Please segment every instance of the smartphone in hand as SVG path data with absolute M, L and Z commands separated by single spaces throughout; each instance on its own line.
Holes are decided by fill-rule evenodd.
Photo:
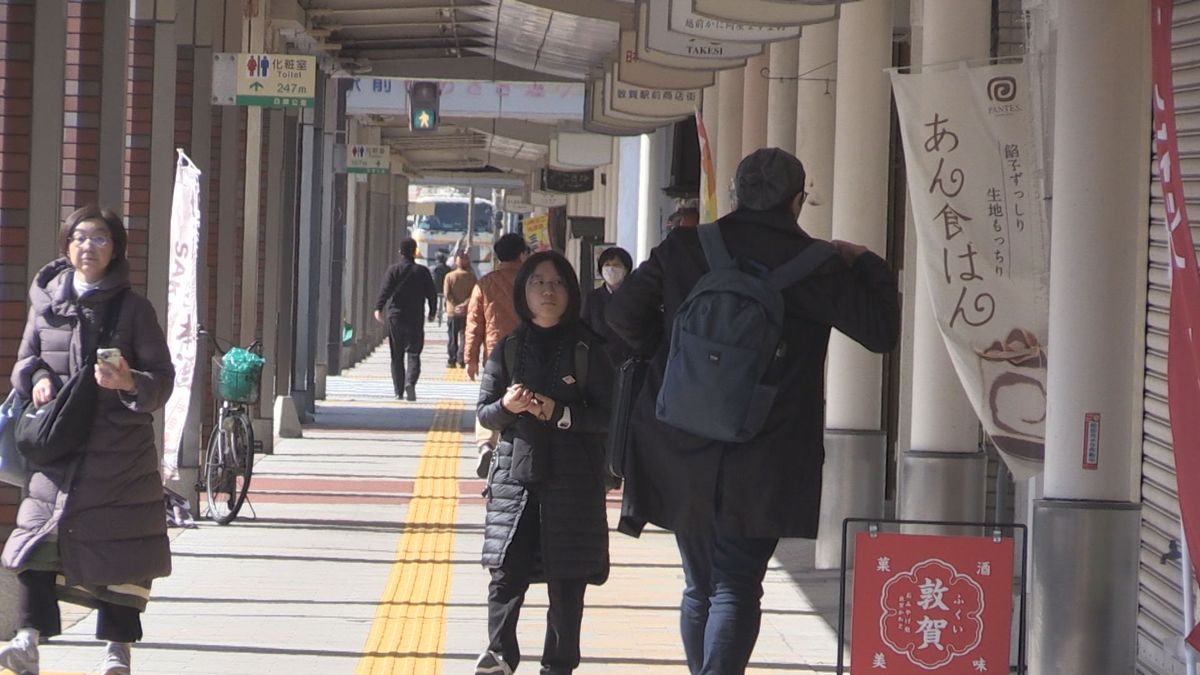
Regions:
M 96 354 L 97 362 L 104 362 L 114 367 L 119 367 L 122 357 L 121 352 L 119 348 L 98 348 Z

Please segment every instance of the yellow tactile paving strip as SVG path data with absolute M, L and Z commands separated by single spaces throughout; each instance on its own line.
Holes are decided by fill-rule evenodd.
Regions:
M 461 382 L 465 383 L 470 381 L 465 368 L 456 368 L 454 369 L 447 369 L 443 376 L 440 379 L 447 382 Z
M 451 565 L 458 495 L 457 474 L 460 452 L 463 402 L 439 401 L 424 445 L 405 525 L 397 549 L 396 558 L 357 669 L 357 675 L 438 675 L 441 671 L 440 656 L 445 638 L 445 613 L 452 572 Z

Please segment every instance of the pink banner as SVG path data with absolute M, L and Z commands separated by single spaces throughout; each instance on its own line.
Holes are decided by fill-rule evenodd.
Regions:
M 1156 167 L 1162 189 L 1171 254 L 1170 326 L 1168 364 L 1168 394 L 1178 493 L 1184 532 L 1188 541 L 1194 570 L 1200 553 L 1200 450 L 1200 417 L 1195 413 L 1200 407 L 1200 351 L 1195 336 L 1200 335 L 1200 276 L 1197 272 L 1195 250 L 1188 221 L 1178 153 L 1172 78 L 1172 0 L 1152 0 L 1153 103 Z M 1200 649 L 1200 630 L 1193 629 L 1186 639 L 1192 647 Z

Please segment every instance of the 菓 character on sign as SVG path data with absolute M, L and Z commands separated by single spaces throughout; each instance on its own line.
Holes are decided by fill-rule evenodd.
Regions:
M 890 558 L 886 556 L 882 556 L 878 558 L 877 563 L 876 571 L 881 572 L 891 572 L 890 562 Z

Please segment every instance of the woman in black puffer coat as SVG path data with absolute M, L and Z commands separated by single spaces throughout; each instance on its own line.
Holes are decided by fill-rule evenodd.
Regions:
M 547 252 L 533 255 L 522 265 L 515 282 L 514 305 L 522 324 L 498 344 L 489 359 L 482 380 L 477 414 L 482 425 L 502 433 L 489 480 L 483 563 L 490 570 L 489 601 L 489 646 L 476 663 L 476 674 L 511 674 L 521 659 L 516 633 L 517 619 L 530 582 L 546 581 L 549 592 L 548 625 L 540 672 L 553 675 L 569 673 L 580 664 L 579 638 L 586 584 L 603 584 L 609 572 L 608 531 L 605 503 L 604 441 L 609 419 L 613 367 L 597 336 L 579 320 L 581 299 L 573 268 L 559 253 Z

